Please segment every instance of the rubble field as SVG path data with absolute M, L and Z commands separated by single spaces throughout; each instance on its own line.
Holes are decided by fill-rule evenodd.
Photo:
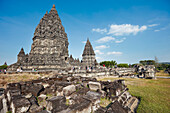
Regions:
M 139 99 L 135 97 L 130 94 L 124 80 L 106 81 L 99 81 L 95 78 L 90 77 L 70 76 L 55 75 L 51 77 L 46 77 L 44 78 L 40 77 L 34 80 L 25 81 L 14 83 L 10 83 L 6 85 L 6 88 L 0 88 L 0 113 L 12 112 L 13 113 L 130 113 L 135 111 L 139 103 Z

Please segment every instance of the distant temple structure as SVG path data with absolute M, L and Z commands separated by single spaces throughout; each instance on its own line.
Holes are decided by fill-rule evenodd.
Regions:
M 61 68 L 66 68 L 69 66 L 83 66 L 95 66 L 96 62 L 95 58 L 95 54 L 93 50 L 92 46 L 89 40 L 87 40 L 84 51 L 82 57 L 83 55 L 82 63 L 77 59 L 72 58 L 72 56 L 69 57 L 68 51 L 68 47 L 69 43 L 68 40 L 67 35 L 63 26 L 61 22 L 61 21 L 54 4 L 53 6 L 49 13 L 47 11 L 46 13 L 40 21 L 40 22 L 36 28 L 34 33 L 33 42 L 31 48 L 31 50 L 29 54 L 25 54 L 24 49 L 22 48 L 18 55 L 17 60 L 17 62 L 9 66 L 9 71 L 16 71 L 17 69 L 22 67 L 23 70 L 30 70 L 34 69 L 43 70 L 55 70 Z
M 82 56 L 82 62 L 88 65 L 89 66 L 95 66 L 96 62 L 97 63 L 95 58 L 95 54 L 92 46 L 88 38 L 87 40 Z

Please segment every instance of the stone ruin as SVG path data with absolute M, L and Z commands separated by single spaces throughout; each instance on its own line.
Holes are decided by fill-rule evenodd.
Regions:
M 144 77 L 148 78 L 149 77 L 153 78 L 155 74 L 154 69 L 150 68 L 141 68 L 145 70 L 140 71 L 139 67 L 133 68 L 127 68 L 107 69 L 103 69 L 103 67 L 99 66 L 96 60 L 94 50 L 88 38 L 82 55 L 82 60 L 77 59 L 72 57 L 72 55 L 69 56 L 68 51 L 68 47 L 69 43 L 68 40 L 67 35 L 63 26 L 61 20 L 55 7 L 55 5 L 53 5 L 53 6 L 49 13 L 47 11 L 46 13 L 40 21 L 35 30 L 32 44 L 30 53 L 29 54 L 25 54 L 24 50 L 22 47 L 17 57 L 17 62 L 13 64 L 8 67 L 7 72 L 14 72 L 18 71 L 29 72 L 36 70 L 41 71 L 59 71 L 66 70 L 68 73 L 70 68 L 76 68 L 80 69 L 76 72 L 79 74 L 84 74 L 91 73 L 91 75 L 96 75 L 97 72 L 99 76 L 100 75 L 107 75 L 128 76 L 133 76 L 136 69 L 138 70 L 135 72 L 139 74 L 139 76 L 144 75 Z M 89 71 L 89 70 L 93 70 L 94 71 Z M 87 69 L 90 68 L 92 69 Z
M 156 70 L 154 65 L 146 65 L 144 66 L 136 66 L 136 70 L 135 70 L 138 75 L 138 77 L 147 78 L 155 78 L 155 76 Z
M 34 69 L 43 70 L 58 70 L 72 66 L 83 66 L 81 65 L 90 66 L 95 66 L 96 64 L 95 54 L 91 44 L 89 40 L 87 40 L 83 54 L 83 59 L 81 63 L 78 59 L 74 59 L 70 57 L 69 58 L 68 47 L 69 43 L 68 40 L 67 35 L 63 26 L 61 22 L 61 20 L 55 7 L 55 5 L 53 5 L 53 6 L 49 13 L 47 11 L 46 13 L 40 21 L 40 22 L 37 26 L 34 33 L 33 42 L 31 48 L 31 50 L 29 54 L 25 54 L 24 49 L 22 48 L 19 53 L 17 57 L 17 62 L 9 66 L 8 71 L 15 71 L 19 68 L 23 68 L 21 69 L 26 71 Z
M 112 82 L 106 81 L 98 81 L 94 78 L 76 76 L 78 77 L 70 76 L 66 76 L 56 75 L 50 78 L 38 78 L 40 79 L 25 82 L 13 83 L 9 83 L 5 89 L 1 89 L 0 104 L 0 113 L 12 112 L 13 113 L 134 113 L 138 105 L 139 101 L 137 98 L 132 96 L 129 92 L 124 80 L 117 80 Z M 110 103 L 105 107 L 100 106 L 101 98 L 105 99 L 110 100 Z
M 114 73 L 113 75 L 118 75 L 116 76 L 123 77 L 123 76 L 126 77 L 124 76 L 133 77 L 134 79 L 135 76 L 139 78 L 155 78 L 156 70 L 154 65 L 144 65 L 146 66 L 140 65 L 136 65 L 132 68 L 118 68 L 111 70 L 115 72 Z

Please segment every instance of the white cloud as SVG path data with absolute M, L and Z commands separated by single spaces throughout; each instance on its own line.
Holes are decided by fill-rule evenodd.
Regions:
M 109 48 L 109 46 L 103 45 L 99 46 L 94 47 L 97 49 L 102 49 Z
M 95 50 L 95 53 L 100 55 L 103 54 L 105 54 L 99 50 Z
M 98 28 L 95 29 L 94 27 L 92 30 L 93 32 L 97 32 L 102 34 L 107 32 L 107 29 L 106 28 L 102 29 Z
M 102 60 L 102 58 L 100 57 L 96 57 L 97 60 Z
M 124 54 L 122 52 L 118 52 L 112 51 L 114 52 L 109 52 L 106 54 L 111 55 L 119 55 Z
M 161 30 L 154 30 L 155 32 L 159 32 Z
M 115 40 L 115 38 L 110 36 L 106 36 L 102 38 L 101 38 L 98 40 L 96 41 L 99 43 L 103 43 L 108 42 L 114 40 Z
M 116 40 L 115 43 L 121 43 L 127 38 L 123 38 L 120 40 Z
M 150 24 L 152 25 L 148 25 L 148 27 L 152 27 L 160 25 L 158 24 Z
M 116 40 L 115 43 L 121 43 L 125 40 Z
M 144 25 L 140 27 L 139 25 L 124 24 L 120 25 L 119 25 L 114 24 L 110 25 L 110 28 L 108 34 L 111 34 L 117 36 L 130 35 L 131 34 L 135 35 L 139 32 L 141 32 L 147 29 L 147 26 Z
M 87 43 L 85 42 L 87 41 L 82 41 L 83 44 Z

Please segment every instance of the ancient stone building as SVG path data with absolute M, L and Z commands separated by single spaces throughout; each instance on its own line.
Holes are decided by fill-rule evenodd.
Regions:
M 86 64 L 88 66 L 95 66 L 97 62 L 96 63 L 95 54 L 93 48 L 88 38 L 87 40 L 82 56 L 82 63 Z
M 67 66 L 68 56 L 68 44 L 69 46 L 67 35 L 63 26 L 60 19 L 54 4 L 50 12 L 48 13 L 47 11 L 46 13 L 40 21 L 40 22 L 37 26 L 34 33 L 33 41 L 29 55 L 25 55 L 23 48 L 21 50 L 18 55 L 18 59 L 17 63 L 14 64 L 9 67 L 9 70 L 16 70 L 16 68 L 21 67 L 26 70 L 30 70 L 34 68 L 36 68 L 40 70 L 53 69 L 65 67 Z
M 47 11 L 46 13 L 40 21 L 40 22 L 37 26 L 34 33 L 32 47 L 31 45 L 31 50 L 29 54 L 25 54 L 24 49 L 22 48 L 17 57 L 17 62 L 9 66 L 8 72 L 9 71 L 15 71 L 19 68 L 21 68 L 24 70 L 31 70 L 35 69 L 40 70 L 57 70 L 63 68 L 67 68 L 71 66 L 95 66 L 96 62 L 95 58 L 95 54 L 93 50 L 93 48 L 88 38 L 82 57 L 83 56 L 82 62 L 79 61 L 79 59 L 74 59 L 71 55 L 69 58 L 68 49 L 68 44 L 69 46 L 67 35 L 64 28 L 62 24 L 59 16 L 55 7 L 55 5 L 53 5 L 53 6 L 49 13 Z

